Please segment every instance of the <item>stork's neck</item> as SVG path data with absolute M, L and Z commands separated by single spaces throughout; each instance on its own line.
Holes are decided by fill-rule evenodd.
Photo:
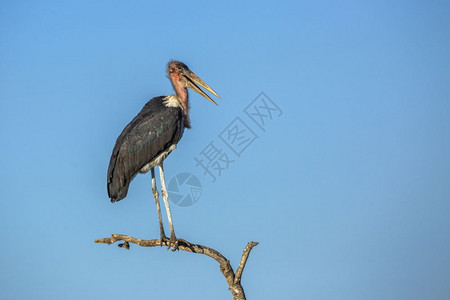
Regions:
M 185 113 L 188 114 L 189 108 L 188 92 L 186 87 L 175 87 L 176 94 Z
M 171 80 L 181 107 L 184 113 L 184 115 L 185 119 L 184 124 L 186 128 L 191 128 L 190 124 L 189 109 L 190 109 L 189 104 L 189 97 L 188 93 L 187 88 L 180 83 L 180 81 L 176 80 Z

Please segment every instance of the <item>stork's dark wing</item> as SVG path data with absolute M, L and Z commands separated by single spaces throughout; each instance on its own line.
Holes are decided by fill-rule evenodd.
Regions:
M 157 97 L 149 101 L 140 112 L 125 128 L 117 139 L 110 161 L 107 176 L 107 184 L 108 194 L 112 202 L 116 202 L 126 197 L 129 185 L 134 176 L 147 164 L 156 158 L 160 154 L 179 141 L 183 132 L 183 119 L 181 107 L 166 107 L 163 102 L 165 97 Z

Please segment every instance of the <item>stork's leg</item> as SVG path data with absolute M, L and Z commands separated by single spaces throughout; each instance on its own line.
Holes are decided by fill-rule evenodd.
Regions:
M 170 236 L 170 243 L 169 248 L 173 246 L 173 250 L 177 250 L 177 239 L 174 230 L 171 215 L 169 203 L 168 199 L 168 195 L 165 183 L 165 180 L 163 167 L 163 163 L 162 162 L 159 166 L 160 171 L 161 191 L 161 192 L 165 205 L 168 219 L 171 233 Z
M 160 234 L 161 244 L 163 240 L 167 239 L 167 237 L 165 235 L 161 214 L 160 204 L 159 200 L 159 196 L 158 191 L 156 187 L 156 181 L 154 168 L 151 168 L 152 184 L 152 191 L 155 201 L 158 217 L 159 218 Z

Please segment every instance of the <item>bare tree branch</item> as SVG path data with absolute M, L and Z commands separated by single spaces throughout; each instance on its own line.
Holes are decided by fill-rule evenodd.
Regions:
M 194 244 L 182 239 L 178 239 L 178 250 L 207 255 L 217 261 L 220 265 L 220 269 L 226 280 L 234 300 L 244 300 L 246 299 L 244 291 L 241 285 L 241 281 L 242 273 L 247 261 L 250 252 L 254 246 L 258 245 L 258 242 L 250 241 L 244 249 L 239 265 L 235 274 L 229 261 L 221 253 L 214 249 L 202 245 Z M 132 237 L 132 236 L 117 234 L 112 234 L 110 238 L 101 238 L 94 241 L 97 243 L 101 243 L 112 244 L 118 241 L 122 241 L 125 242 L 120 244 L 117 246 L 124 248 L 129 249 L 129 243 L 133 243 L 143 247 L 169 246 L 171 242 L 167 239 L 163 240 L 158 239 L 146 240 Z
M 254 242 L 252 241 L 247 244 L 248 245 L 244 248 L 243 253 L 239 265 L 236 271 L 234 282 L 239 284 L 242 276 L 242 273 L 247 261 L 250 252 L 254 246 L 258 245 L 258 242 Z

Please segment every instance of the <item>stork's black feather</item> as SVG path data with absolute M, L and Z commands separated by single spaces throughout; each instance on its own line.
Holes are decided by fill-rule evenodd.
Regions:
M 168 150 L 173 145 L 178 143 L 182 136 L 184 129 L 184 117 L 181 107 L 168 107 L 164 104 L 165 96 L 152 98 L 143 108 L 135 118 L 128 124 L 118 138 L 113 150 L 109 165 L 107 177 L 107 184 L 108 194 L 112 202 L 116 202 L 121 200 L 126 197 L 129 185 L 134 176 L 145 166 L 149 163 L 153 162 L 158 156 Z

